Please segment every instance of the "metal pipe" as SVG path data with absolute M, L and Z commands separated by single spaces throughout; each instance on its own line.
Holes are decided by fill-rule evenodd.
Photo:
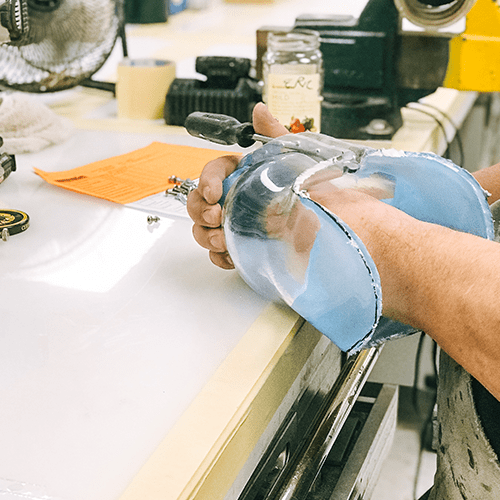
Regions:
M 381 349 L 374 347 L 363 351 L 348 359 L 335 385 L 331 391 L 331 399 L 323 416 L 312 437 L 305 446 L 303 450 L 296 459 L 296 463 L 285 469 L 285 473 L 272 488 L 267 497 L 276 500 L 296 500 L 303 499 L 310 490 L 336 439 L 371 371 L 377 359 Z

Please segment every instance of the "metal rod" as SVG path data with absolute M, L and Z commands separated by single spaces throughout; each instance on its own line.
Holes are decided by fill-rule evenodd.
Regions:
M 324 415 L 314 434 L 293 466 L 286 469 L 288 473 L 277 482 L 267 497 L 276 500 L 294 500 L 303 499 L 310 490 L 339 433 L 367 379 L 378 357 L 380 348 L 374 347 L 361 352 L 347 361 L 334 387 L 331 392 L 332 398 Z
M 252 138 L 256 141 L 258 141 L 264 143 L 264 144 L 274 139 L 273 137 L 270 137 L 259 134 L 253 134 Z

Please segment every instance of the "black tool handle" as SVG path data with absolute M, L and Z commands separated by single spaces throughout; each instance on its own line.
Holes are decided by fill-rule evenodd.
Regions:
M 250 146 L 256 142 L 253 137 L 255 133 L 254 129 L 251 123 L 241 123 L 236 119 L 226 115 L 201 112 L 192 112 L 186 119 L 184 124 L 187 131 L 193 136 L 209 140 L 215 143 L 226 145 L 238 144 L 240 146 L 245 148 Z

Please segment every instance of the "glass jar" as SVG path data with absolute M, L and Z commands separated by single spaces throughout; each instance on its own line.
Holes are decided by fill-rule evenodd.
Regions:
M 321 120 L 321 108 L 323 80 L 323 65 L 319 34 L 314 31 L 304 30 L 285 33 L 268 33 L 268 47 L 263 59 L 263 76 L 264 82 L 263 99 L 273 116 L 290 131 L 294 133 L 307 131 L 320 132 Z

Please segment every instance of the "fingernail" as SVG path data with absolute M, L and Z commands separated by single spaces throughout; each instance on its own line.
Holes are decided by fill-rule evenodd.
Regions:
M 209 208 L 210 209 L 206 209 L 203 213 L 203 219 L 207 224 L 214 225 L 220 225 L 219 215 L 215 213 Z
M 224 239 L 223 235 L 218 233 L 210 237 L 210 242 L 214 250 L 219 251 L 223 251 L 225 250 Z
M 209 198 L 211 193 L 211 190 L 209 186 L 206 186 L 203 190 L 203 196 L 206 201 L 208 201 Z

